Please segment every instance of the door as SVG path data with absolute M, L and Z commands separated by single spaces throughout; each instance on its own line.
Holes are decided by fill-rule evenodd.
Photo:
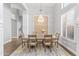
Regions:
M 48 34 L 48 16 L 34 16 L 34 33 L 40 34 L 45 33 L 43 34 Z

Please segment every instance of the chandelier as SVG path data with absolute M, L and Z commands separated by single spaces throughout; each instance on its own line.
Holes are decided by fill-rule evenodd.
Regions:
M 38 18 L 38 22 L 43 23 L 44 21 L 44 19 L 41 12 L 42 12 L 41 5 L 40 3 L 40 14 Z

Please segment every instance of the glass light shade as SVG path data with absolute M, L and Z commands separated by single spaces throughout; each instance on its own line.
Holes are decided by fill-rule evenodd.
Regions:
M 38 22 L 44 22 L 44 19 L 42 15 L 41 14 L 38 18 Z

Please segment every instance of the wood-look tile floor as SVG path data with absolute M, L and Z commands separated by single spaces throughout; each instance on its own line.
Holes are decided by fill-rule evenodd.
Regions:
M 71 56 L 71 54 L 70 54 L 59 45 L 58 49 L 55 45 L 54 47 L 53 45 L 52 50 L 51 53 L 49 48 L 46 49 L 46 52 L 42 46 L 37 47 L 37 48 L 36 52 L 34 48 L 33 47 L 29 53 L 29 51 L 27 47 L 28 46 L 24 46 L 22 49 L 22 45 L 18 47 L 10 56 Z

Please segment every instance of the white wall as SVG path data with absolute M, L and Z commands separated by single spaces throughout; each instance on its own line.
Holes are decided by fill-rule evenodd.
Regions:
M 26 11 L 23 15 L 23 32 L 26 38 L 28 33 L 28 30 L 27 26 L 28 28 L 27 23 L 27 15 Z
M 4 21 L 4 42 L 6 42 L 10 40 L 12 32 L 11 31 L 11 20 L 13 16 L 11 15 L 13 15 L 10 10 L 10 9 L 5 6 L 4 7 L 4 12 L 3 10 L 4 17 L 3 15 Z
M 0 56 L 3 55 L 3 5 L 4 4 L 0 3 Z
M 33 19 L 34 21 L 33 16 L 35 15 L 30 14 L 28 17 L 28 34 L 32 34 L 34 31 L 34 22 Z
M 76 27 L 75 32 L 75 37 L 77 45 L 76 48 L 77 46 L 76 50 L 78 57 L 79 55 L 79 4 L 77 4 L 76 9 L 76 22 L 75 29 Z
M 61 33 L 61 4 L 56 4 L 56 6 L 54 8 L 54 17 L 53 21 L 54 20 L 53 22 L 54 26 L 53 24 L 54 29 L 54 33 L 58 32 Z
M 25 14 L 24 15 L 23 19 L 24 17 L 23 21 L 24 19 L 24 25 L 25 23 L 24 28 L 24 30 L 25 36 L 27 32 L 28 30 L 28 34 L 30 34 L 34 32 L 34 16 L 39 16 L 40 14 L 40 10 L 39 12 L 40 9 L 35 8 L 37 9 L 30 8 L 32 9 L 28 9 L 28 19 L 27 17 L 27 13 Z M 44 15 L 48 16 L 48 33 L 53 33 L 53 28 L 54 30 L 53 23 L 53 14 L 54 16 L 53 12 L 53 8 L 43 8 L 43 10 L 46 10 L 42 12 L 42 15 L 46 16 Z M 27 22 L 27 20 L 28 20 L 28 21 Z M 28 23 L 28 24 L 27 25 L 27 23 Z M 28 28 L 25 28 L 26 27 Z M 26 30 L 25 31 L 25 29 L 26 29 Z M 25 33 L 25 32 L 26 32 L 26 33 Z
M 11 33 L 12 37 L 12 38 L 16 38 L 17 36 L 17 20 L 16 19 L 12 19 L 11 22 L 11 27 L 12 31 L 11 29 L 12 35 Z
M 59 41 L 61 44 L 71 51 L 75 54 L 76 54 L 76 49 L 77 47 L 76 48 L 77 43 L 76 42 L 76 38 L 73 39 L 75 40 L 71 40 L 66 37 L 61 37 Z M 74 7 L 76 7 L 76 5 L 74 4 L 72 4 L 66 7 L 62 10 L 62 15 L 69 11 L 69 10 L 74 9 L 76 11 Z M 76 28 L 74 26 L 74 34 L 75 32 L 74 36 L 75 38 L 77 33 L 76 32 Z M 77 19 L 75 18 L 74 18 L 75 20 Z M 71 7 L 71 5 L 72 5 L 72 6 Z M 75 16 L 76 16 L 76 15 L 75 14 Z
M 4 3 L 4 23 L 5 21 L 4 28 L 6 29 L 7 28 L 7 30 L 5 30 L 5 32 L 4 36 L 5 34 L 5 40 L 3 41 L 8 41 L 8 39 L 10 39 L 12 37 L 18 37 L 19 35 L 19 28 L 21 24 L 19 24 L 23 22 L 19 21 L 20 19 L 23 20 L 19 17 L 22 15 L 22 11 L 26 10 L 25 9 L 24 6 L 20 3 Z M 7 25 L 7 27 L 5 26 Z
M 22 22 L 18 21 L 21 19 L 22 20 L 20 17 L 21 14 L 22 16 L 22 10 L 24 10 L 24 7 L 20 4 L 15 4 L 5 3 L 4 6 L 4 14 L 3 12 L 4 16 L 3 15 L 4 19 L 4 29 L 8 29 L 6 30 L 4 30 L 4 42 L 8 42 L 10 40 L 11 42 L 11 38 L 18 37 L 19 33 L 19 28 L 21 24 L 20 23 Z M 22 8 L 21 9 L 21 7 L 22 7 Z
M 54 18 L 53 17 L 53 11 L 51 16 L 50 14 L 48 17 L 48 33 L 53 34 L 54 33 L 54 29 L 53 24 L 54 26 L 53 22 Z
M 79 9 L 78 9 L 79 7 L 78 8 L 76 4 L 70 4 L 61 10 L 60 10 L 61 7 L 60 7 L 60 5 L 57 5 L 54 7 L 54 16 L 53 19 L 55 20 L 53 21 L 53 27 L 54 27 L 53 32 L 60 32 L 61 33 L 61 18 L 60 17 L 61 17 L 61 15 L 65 14 L 66 12 L 68 12 L 69 10 L 74 9 L 76 13 L 75 13 L 75 16 L 79 16 Z M 65 47 L 74 53 L 79 55 L 79 28 L 78 27 L 79 25 L 76 26 L 76 23 L 75 23 L 75 29 L 74 29 L 74 40 L 70 40 L 70 39 L 64 37 L 60 37 L 59 43 L 66 47 Z M 77 8 L 75 9 L 76 6 Z M 76 20 L 76 18 L 74 18 Z M 79 17 L 78 18 L 79 19 Z M 79 5 L 78 6 L 79 6 Z M 77 22 L 77 21 L 76 21 Z M 79 24 L 79 23 L 78 23 Z

